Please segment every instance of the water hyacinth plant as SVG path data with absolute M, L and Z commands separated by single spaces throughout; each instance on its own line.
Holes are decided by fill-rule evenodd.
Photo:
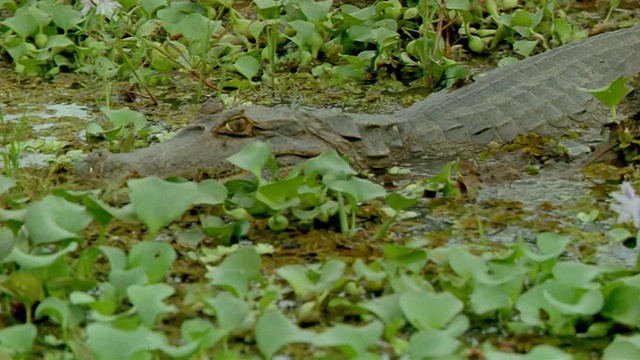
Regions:
M 622 223 L 633 222 L 635 229 L 639 231 L 637 235 L 640 235 L 640 199 L 637 195 L 632 185 L 628 182 L 624 182 L 621 187 L 622 193 L 612 193 L 611 195 L 614 200 L 610 208 L 618 214 L 617 222 Z

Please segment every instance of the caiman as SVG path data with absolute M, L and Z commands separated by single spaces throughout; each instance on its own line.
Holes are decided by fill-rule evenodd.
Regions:
M 595 98 L 580 89 L 604 87 L 619 77 L 633 76 L 640 72 L 640 24 L 569 44 L 477 76 L 475 82 L 453 91 L 439 91 L 409 107 L 389 115 L 352 114 L 320 109 L 309 111 L 251 106 L 220 111 L 201 117 L 170 140 L 128 153 L 113 154 L 105 152 L 90 153 L 77 167 L 80 175 L 98 178 L 113 178 L 129 175 L 164 177 L 178 175 L 192 177 L 204 172 L 212 178 L 230 177 L 236 170 L 224 160 L 251 142 L 262 141 L 270 143 L 279 164 L 288 165 L 331 149 L 348 156 L 361 166 L 388 163 L 416 157 L 435 158 L 445 160 L 472 154 L 484 148 L 492 141 L 500 143 L 511 141 L 520 133 L 537 132 L 544 135 L 556 135 L 570 129 L 600 126 L 609 119 L 608 112 Z

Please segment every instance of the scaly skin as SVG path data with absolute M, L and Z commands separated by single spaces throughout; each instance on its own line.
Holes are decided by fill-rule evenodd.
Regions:
M 503 68 L 495 69 L 477 77 L 475 82 L 452 92 L 442 91 L 434 94 L 408 108 L 390 115 L 349 114 L 326 110 L 303 111 L 255 106 L 223 111 L 204 116 L 180 132 L 171 140 L 129 153 L 113 154 L 102 152 L 90 154 L 78 165 L 78 172 L 82 177 L 113 178 L 131 175 L 183 176 L 192 177 L 202 173 L 215 178 L 231 176 L 236 170 L 224 160 L 250 142 L 263 141 L 271 143 L 273 151 L 281 165 L 289 165 L 331 149 L 350 156 L 360 166 L 392 162 L 419 156 L 445 160 L 479 151 L 492 141 L 503 143 L 513 140 L 518 134 L 535 131 L 546 136 L 586 126 L 598 126 L 609 120 L 607 110 L 589 94 L 578 89 L 603 87 L 621 76 L 630 76 L 640 73 L 640 25 L 600 35 L 540 54 Z

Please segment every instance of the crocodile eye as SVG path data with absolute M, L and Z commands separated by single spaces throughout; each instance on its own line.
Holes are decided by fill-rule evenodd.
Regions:
M 239 137 L 244 137 L 253 136 L 254 130 L 254 123 L 242 112 L 233 114 L 229 114 L 225 119 L 223 119 L 220 123 L 215 130 L 215 133 L 225 135 Z

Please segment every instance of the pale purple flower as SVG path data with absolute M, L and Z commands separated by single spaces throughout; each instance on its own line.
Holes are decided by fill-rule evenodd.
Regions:
M 82 14 L 85 15 L 94 7 L 96 8 L 96 14 L 102 15 L 109 19 L 117 20 L 117 11 L 123 6 L 116 0 L 81 0 L 83 5 Z
M 624 182 L 622 185 L 622 193 L 612 193 L 611 195 L 614 200 L 610 206 L 612 210 L 619 214 L 618 223 L 623 223 L 632 221 L 636 229 L 640 230 L 640 199 L 636 194 L 630 182 Z

